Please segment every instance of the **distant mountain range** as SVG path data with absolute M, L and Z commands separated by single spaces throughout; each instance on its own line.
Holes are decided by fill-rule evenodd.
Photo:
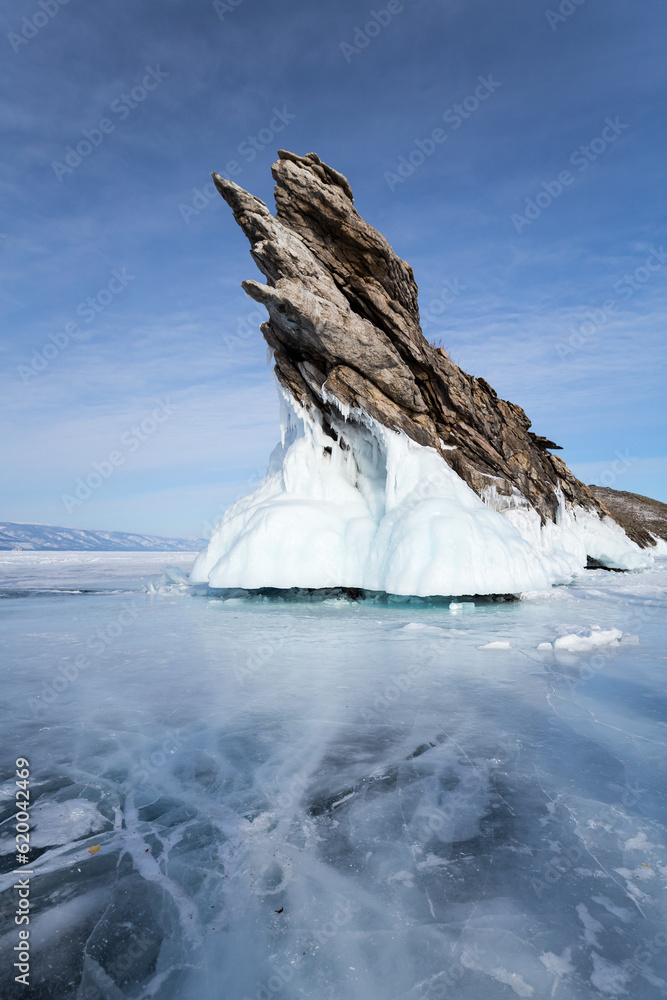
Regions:
M 0 550 L 22 549 L 27 550 L 154 551 L 197 551 L 207 544 L 206 539 L 179 538 L 155 536 L 136 533 L 94 530 L 51 525 L 11 522 L 0 522 Z

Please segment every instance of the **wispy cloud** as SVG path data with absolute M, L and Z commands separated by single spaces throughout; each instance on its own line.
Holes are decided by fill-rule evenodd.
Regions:
M 647 247 L 667 240 L 655 218 L 660 203 L 665 65 L 661 42 L 667 12 L 659 0 L 648 0 L 641 15 L 621 0 L 582 5 L 567 24 L 552 32 L 541 8 L 483 0 L 436 5 L 415 0 L 349 64 L 339 50 L 362 17 L 356 0 L 323 7 L 252 0 L 221 21 L 212 5 L 172 1 L 157 8 L 121 0 L 113 6 L 71 3 L 16 53 L 7 40 L 0 78 L 8 83 L 0 110 L 6 141 L 0 180 L 3 283 L 0 391 L 10 418 L 2 442 L 11 481 L 0 516 L 19 518 L 23 510 L 50 512 L 52 500 L 162 394 L 179 401 L 177 412 L 80 512 L 89 526 L 153 529 L 157 509 L 173 533 L 180 529 L 163 505 L 172 504 L 185 526 L 187 506 L 230 479 L 240 482 L 263 462 L 278 434 L 275 398 L 259 333 L 238 337 L 239 323 L 257 308 L 239 290 L 241 279 L 255 275 L 247 244 L 223 202 L 214 200 L 185 226 L 178 206 L 237 155 L 241 144 L 268 124 L 273 108 L 287 106 L 296 118 L 244 167 L 241 183 L 271 204 L 274 145 L 318 153 L 351 178 L 359 211 L 414 265 L 423 307 L 440 295 L 444 280 L 458 278 L 465 289 L 426 331 L 442 338 L 456 360 L 525 408 L 537 429 L 565 445 L 566 460 L 604 463 L 616 448 L 632 447 L 643 460 L 660 454 L 665 278 L 657 274 L 565 363 L 555 349 L 585 314 L 608 298 L 619 275 L 638 266 Z M 619 115 L 633 127 L 530 227 L 518 235 L 507 222 L 512 212 L 592 136 L 608 115 Z M 442 113 L 467 95 L 480 74 L 503 82 L 489 101 L 405 182 L 390 192 L 382 174 L 431 131 Z M 147 65 L 159 65 L 170 75 L 60 184 L 51 162 L 108 113 L 111 103 L 140 83 Z M 89 323 L 76 313 L 79 305 L 105 288 L 114 269 L 126 267 L 137 277 Z M 36 378 L 22 384 L 16 369 L 74 320 L 79 328 Z M 20 24 L 23 11 L 4 5 L 4 34 Z

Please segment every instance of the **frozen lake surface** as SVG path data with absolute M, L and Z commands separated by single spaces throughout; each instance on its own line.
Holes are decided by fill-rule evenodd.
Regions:
M 2 683 L 1 996 L 52 1000 L 437 1000 L 478 1000 L 623 998 L 661 1000 L 667 995 L 667 690 L 664 647 L 666 564 L 640 574 L 589 571 L 574 584 L 514 602 L 449 608 L 449 602 L 253 599 L 196 593 L 161 576 L 163 563 L 189 570 L 195 554 L 0 552 L 3 631 Z M 15 927 L 14 761 L 28 758 L 31 772 L 30 987 L 13 984 Z

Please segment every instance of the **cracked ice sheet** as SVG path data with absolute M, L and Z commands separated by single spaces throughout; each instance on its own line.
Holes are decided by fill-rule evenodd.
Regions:
M 665 571 L 623 577 L 595 571 L 554 599 L 475 607 L 463 617 L 444 607 L 336 601 L 316 605 L 264 600 L 214 600 L 156 585 L 146 593 L 146 563 L 95 568 L 102 590 L 123 576 L 124 593 L 30 595 L 10 601 L 2 689 L 6 706 L 1 817 L 12 818 L 12 762 L 19 753 L 31 760 L 36 836 L 42 827 L 41 845 L 32 857 L 31 899 L 36 907 L 33 977 L 40 1000 L 137 997 L 165 1000 L 240 1000 L 344 997 L 348 1000 L 505 1000 L 516 996 L 580 1000 L 602 997 L 662 1000 L 667 991 L 665 776 L 666 722 L 662 651 Z M 536 653 L 537 644 L 593 626 L 641 635 L 639 646 L 615 645 L 562 658 Z M 90 639 L 116 621 L 130 585 L 139 614 L 96 654 L 89 647 Z M 49 699 L 55 673 L 83 651 L 91 663 Z M 51 552 L 41 582 L 55 585 L 60 571 Z M 476 648 L 498 640 L 512 646 L 498 657 Z M 11 855 L 0 888 L 8 894 L 16 879 Z M 10 931 L 0 941 L 5 961 L 16 939 Z

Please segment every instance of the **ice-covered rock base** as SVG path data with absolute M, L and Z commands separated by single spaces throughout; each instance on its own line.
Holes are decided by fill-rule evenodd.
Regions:
M 361 411 L 341 413 L 334 426 L 324 426 L 318 413 L 310 414 L 285 394 L 282 409 L 282 441 L 272 454 L 267 475 L 254 492 L 226 511 L 192 570 L 191 581 L 215 588 L 353 588 L 413 596 L 508 594 L 544 589 L 570 580 L 585 568 L 588 555 L 609 568 L 632 570 L 647 568 L 653 560 L 612 519 L 562 503 L 555 523 L 542 524 L 539 514 L 519 494 L 507 499 L 489 491 L 483 501 L 432 448 L 419 445 L 404 434 L 388 429 Z

